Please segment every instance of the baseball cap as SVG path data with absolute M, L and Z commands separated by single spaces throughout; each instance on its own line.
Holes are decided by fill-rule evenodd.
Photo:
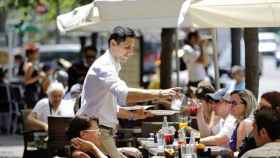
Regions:
M 208 93 L 207 96 L 208 98 L 214 101 L 218 101 L 222 100 L 231 101 L 230 94 L 228 93 L 226 88 L 222 88 L 224 89 L 220 89 L 214 93 Z

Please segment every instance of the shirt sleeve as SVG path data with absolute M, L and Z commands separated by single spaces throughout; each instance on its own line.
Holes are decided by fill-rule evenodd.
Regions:
M 195 62 L 197 60 L 201 53 L 199 49 L 201 49 L 197 46 L 196 45 L 193 49 L 190 45 L 186 45 L 183 47 L 184 53 L 183 58 L 184 62 L 188 63 Z
M 41 115 L 41 114 L 43 111 L 44 113 L 43 108 L 45 104 L 45 100 L 41 100 L 37 102 L 35 106 L 32 110 L 32 113 L 36 113 L 37 115 Z
M 116 97 L 118 105 L 126 105 L 127 103 L 128 87 L 124 81 L 120 79 L 117 72 L 111 68 L 109 67 L 104 67 L 101 69 L 94 69 L 96 77 L 103 83 L 105 87 L 109 89 L 113 95 L 114 96 Z
M 236 119 L 232 117 L 234 116 L 228 116 L 225 121 L 223 126 L 218 134 L 219 135 L 226 136 L 230 139 L 232 135 L 234 130 L 236 127 Z

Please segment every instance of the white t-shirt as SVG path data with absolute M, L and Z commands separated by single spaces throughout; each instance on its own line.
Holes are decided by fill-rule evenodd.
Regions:
M 198 81 L 205 80 L 207 77 L 205 69 L 203 64 L 196 62 L 196 61 L 199 57 L 201 53 L 200 48 L 197 46 L 194 47 L 196 48 L 193 48 L 189 45 L 185 45 L 183 48 L 183 49 L 185 53 L 183 57 L 184 62 L 187 64 L 189 76 L 189 81 L 194 81 L 192 82 Z
M 227 119 L 220 119 L 220 121 L 214 126 L 213 127 L 211 130 L 214 136 L 215 135 L 220 135 L 224 136 L 224 135 L 228 137 L 230 139 L 232 135 L 234 130 L 236 127 L 236 120 L 233 116 L 229 114 L 226 118 Z
M 49 99 L 48 98 L 44 98 L 40 100 L 36 103 L 36 104 L 32 111 L 32 112 L 37 114 L 39 120 L 44 122 L 47 123 L 48 123 L 48 116 L 61 116 L 74 117 L 74 104 L 70 104 L 70 102 L 63 100 L 61 102 L 57 110 L 58 111 L 50 111 Z

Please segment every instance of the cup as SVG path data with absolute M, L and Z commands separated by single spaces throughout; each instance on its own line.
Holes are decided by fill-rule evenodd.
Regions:
M 166 133 L 164 135 L 164 140 L 166 145 L 170 145 L 173 144 L 174 140 L 174 136 L 172 134 Z
M 186 98 L 184 94 L 180 94 L 178 98 L 178 96 L 174 96 L 172 99 L 171 104 L 171 109 L 174 110 L 181 110 L 182 105 L 186 102 Z
M 157 137 L 157 142 L 159 146 L 159 147 L 163 147 L 164 145 L 164 134 L 162 132 L 158 132 L 156 135 Z
M 179 129 L 186 129 L 188 126 L 188 117 L 187 116 L 183 116 L 179 118 Z
M 193 158 L 193 153 L 191 149 L 191 146 L 188 144 L 182 144 L 181 147 L 181 158 Z

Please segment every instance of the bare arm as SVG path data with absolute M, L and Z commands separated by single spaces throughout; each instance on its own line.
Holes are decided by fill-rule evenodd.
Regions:
M 213 135 L 215 136 L 210 136 L 200 139 L 200 141 L 202 144 L 209 145 L 215 145 L 219 146 L 227 144 L 229 141 L 228 137 L 224 135 Z
M 27 120 L 32 126 L 33 127 L 36 129 L 42 129 L 46 131 L 48 131 L 48 124 L 44 122 L 39 120 L 37 114 L 33 112 L 32 112 L 28 115 Z
M 140 89 L 132 88 L 128 88 L 127 101 L 129 103 L 136 103 L 142 101 L 148 101 L 158 99 L 170 99 L 174 96 L 178 94 L 178 92 L 182 89 L 177 87 L 176 88 L 172 88 L 163 90 L 150 90 Z
M 160 90 L 147 90 L 143 89 L 129 88 L 128 90 L 127 101 L 128 103 L 132 103 L 143 102 L 153 100 L 160 98 Z
M 203 115 L 202 109 L 201 106 L 198 110 L 197 117 L 197 121 L 199 132 L 200 130 L 201 137 L 206 137 L 211 135 L 211 129 L 207 123 L 206 122 Z
M 151 113 L 143 109 L 138 109 L 134 111 L 129 111 L 124 109 L 120 107 L 119 110 L 119 112 L 117 114 L 118 118 L 127 119 L 135 119 L 133 120 L 141 119 L 145 119 L 145 118 L 153 116 Z

